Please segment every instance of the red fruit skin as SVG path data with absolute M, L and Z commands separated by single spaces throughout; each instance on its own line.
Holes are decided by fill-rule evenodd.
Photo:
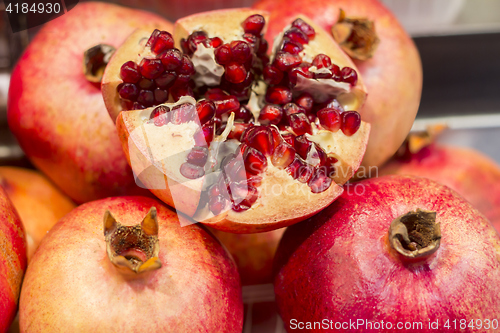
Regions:
M 257 9 L 270 11 L 270 17 L 266 37 L 271 41 L 287 25 L 300 14 L 307 16 L 330 33 L 333 25 L 337 22 L 340 8 L 344 10 L 348 17 L 363 17 L 375 21 L 375 29 L 380 41 L 373 57 L 366 61 L 353 60 L 363 79 L 369 95 L 363 108 L 359 111 L 363 120 L 369 122 L 372 126 L 370 137 L 362 166 L 379 166 L 389 159 L 397 150 L 406 137 L 413 123 L 419 106 L 422 86 L 422 70 L 419 54 L 412 40 L 392 13 L 377 0 L 260 0 L 252 6 Z
M 172 29 L 171 23 L 153 14 L 141 11 L 137 11 L 114 5 L 96 2 L 81 3 L 66 14 L 44 25 L 29 45 L 12 72 L 8 100 L 8 123 L 22 148 L 31 161 L 70 197 L 77 202 L 84 202 L 110 196 L 146 192 L 135 185 L 133 175 L 122 150 L 115 127 L 106 110 L 99 86 L 87 81 L 82 70 L 83 54 L 86 49 L 100 43 L 108 44 L 117 47 L 138 27 Z
M 24 281 L 19 310 L 21 332 L 162 332 L 241 332 L 243 323 L 243 307 L 240 282 L 236 267 L 229 254 L 211 234 L 198 224 L 181 227 L 178 215 L 157 200 L 143 197 L 115 197 L 92 202 L 80 206 L 60 220 L 42 242 L 31 262 Z M 118 222 L 127 225 L 139 224 L 153 206 L 157 208 L 158 218 L 161 268 L 152 272 L 138 275 L 130 279 L 125 278 L 107 258 L 103 229 L 103 216 L 106 209 L 110 210 Z
M 280 313 L 287 328 L 292 318 L 301 321 L 321 321 L 324 317 L 337 322 L 362 319 L 381 322 L 422 322 L 424 327 L 417 332 L 435 332 L 428 328 L 428 322 L 439 320 L 441 331 L 446 320 L 499 318 L 500 311 L 500 238 L 485 218 L 474 208 L 454 191 L 431 180 L 416 177 L 386 176 L 352 184 L 336 202 L 312 218 L 287 229 L 277 251 L 275 262 L 275 292 Z M 438 251 L 423 261 L 413 264 L 401 260 L 399 255 L 395 254 L 388 243 L 388 228 L 395 218 L 418 208 L 437 211 L 437 222 L 441 224 L 442 240 Z M 360 327 L 355 332 L 372 332 Z M 470 328 L 466 328 L 463 332 L 474 332 Z M 384 329 L 384 333 L 398 330 Z M 334 332 L 327 329 L 320 332 Z
M 410 155 L 408 159 L 392 159 L 378 171 L 381 176 L 390 174 L 411 175 L 432 179 L 451 188 L 459 193 L 489 219 L 496 229 L 500 233 L 500 185 L 500 166 L 488 157 L 472 149 L 462 148 L 432 144 L 415 154 Z
M 0 187 L 0 332 L 6 332 L 14 318 L 16 314 L 18 306 L 18 302 L 21 289 L 21 285 L 27 266 L 27 248 L 25 234 L 21 221 L 16 211 L 4 190 Z

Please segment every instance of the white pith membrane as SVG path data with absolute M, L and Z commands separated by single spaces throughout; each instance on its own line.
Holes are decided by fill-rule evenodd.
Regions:
M 313 166 L 320 161 L 314 153 L 316 144 L 330 157 L 337 159 L 331 185 L 320 193 L 313 193 L 309 185 L 293 178 L 287 170 L 274 165 L 270 156 L 266 156 L 267 166 L 262 173 L 256 176 L 261 177 L 260 185 L 256 185 L 257 199 L 251 205 L 236 209 L 247 198 L 232 197 L 233 183 L 227 179 L 229 172 L 221 171 L 229 160 L 243 160 L 242 155 L 239 151 L 240 141 L 226 138 L 239 122 L 233 112 L 221 114 L 222 126 L 214 129 L 214 140 L 208 144 L 209 153 L 204 169 L 205 175 L 194 179 L 186 178 L 180 170 L 195 144 L 194 135 L 200 128 L 199 121 L 191 120 L 185 123 L 158 126 L 149 118 L 158 105 L 142 110 L 119 112 L 117 124 L 123 145 L 135 174 L 143 184 L 164 201 L 198 221 L 211 224 L 216 228 L 232 231 L 234 224 L 244 224 L 248 227 L 240 227 L 236 232 L 255 232 L 275 229 L 305 219 L 329 204 L 343 192 L 342 187 L 352 176 L 359 166 L 367 143 L 370 125 L 362 121 L 357 131 L 348 137 L 341 129 L 334 132 L 324 129 L 317 119 L 311 123 L 311 133 L 303 134 L 313 145 L 306 158 L 301 160 Z M 267 17 L 264 13 L 241 9 L 219 11 L 215 13 L 194 15 L 176 22 L 174 38 L 177 47 L 181 38 L 186 38 L 192 33 L 200 30 L 206 32 L 209 38 L 220 37 L 224 44 L 236 40 L 242 40 L 243 29 L 241 23 L 249 16 L 257 13 Z M 336 98 L 346 111 L 360 109 L 365 97 L 364 87 L 360 79 L 355 86 L 345 82 L 337 82 L 332 79 L 308 79 L 299 75 L 296 86 L 291 90 L 295 98 L 305 91 L 316 97 L 315 103 L 321 103 Z M 196 87 L 217 86 L 224 74 L 224 68 L 215 61 L 213 48 L 198 43 L 198 47 L 191 57 L 196 73 L 192 78 Z M 333 62 L 341 68 L 347 66 L 355 68 L 348 58 L 342 55 L 337 45 L 318 27 L 304 19 L 311 26 L 316 30 L 316 36 L 304 45 L 304 49 L 300 54 L 303 59 L 313 59 L 316 54 L 323 53 L 330 56 Z M 267 86 L 262 80 L 254 80 L 249 97 L 240 101 L 252 114 L 252 122 L 258 126 L 260 109 L 266 104 L 265 97 Z M 149 36 L 143 32 L 135 32 L 135 53 L 117 51 L 110 64 L 120 66 L 131 59 L 121 54 L 137 54 L 138 58 L 133 60 L 139 63 L 142 56 L 148 54 L 144 42 Z M 222 180 L 227 186 L 218 186 L 220 196 L 227 199 L 219 214 L 214 214 L 209 207 L 210 189 Z M 196 100 L 188 96 L 182 97 L 175 103 L 171 95 L 167 102 L 161 105 L 171 109 L 184 104 L 196 105 Z M 122 79 L 118 79 L 114 83 L 115 106 L 121 103 L 116 90 Z M 294 132 L 291 127 L 278 127 L 271 125 L 282 134 Z M 329 70 L 310 67 L 310 72 L 324 72 Z M 111 84 L 103 79 L 103 86 Z M 119 68 L 114 71 L 119 76 Z M 222 27 L 219 22 L 226 22 Z M 226 157 L 225 165 L 221 164 Z

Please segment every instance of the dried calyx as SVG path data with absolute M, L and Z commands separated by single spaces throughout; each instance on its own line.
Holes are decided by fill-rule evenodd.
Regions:
M 436 222 L 436 212 L 417 209 L 416 211 L 412 211 L 397 218 L 392 222 L 389 231 L 389 241 L 392 248 L 405 258 L 414 259 L 426 258 L 434 253 L 439 249 L 441 237 L 441 233 L 440 224 Z
M 114 53 L 115 49 L 113 46 L 105 44 L 101 44 L 94 46 L 84 52 L 83 63 L 83 68 L 84 74 L 88 81 L 94 83 L 100 83 L 102 79 L 104 71 L 111 57 Z
M 161 262 L 158 257 L 159 252 L 158 225 L 156 208 L 152 207 L 140 224 L 133 226 L 124 226 L 117 221 L 110 211 L 106 211 L 104 217 L 104 233 L 105 237 L 107 254 L 110 261 L 123 272 L 135 274 L 151 271 L 161 268 Z

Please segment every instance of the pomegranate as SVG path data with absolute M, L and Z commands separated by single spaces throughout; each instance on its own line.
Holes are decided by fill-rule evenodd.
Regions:
M 133 175 L 121 150 L 115 127 L 107 115 L 99 87 L 100 73 L 113 47 L 119 46 L 136 27 L 159 27 L 169 30 L 173 25 L 153 14 L 98 2 L 88 2 L 80 4 L 66 14 L 45 24 L 30 44 L 12 72 L 8 100 L 8 121 L 10 127 L 29 159 L 70 197 L 78 203 L 114 195 L 145 192 L 135 185 Z M 82 69 L 85 64 L 87 76 Z
M 37 171 L 13 167 L 0 167 L 0 184 L 8 195 L 20 217 L 25 230 L 28 250 L 28 260 L 30 260 L 42 239 L 46 234 L 57 222 L 61 218 L 75 208 L 75 204 L 50 182 L 47 178 Z
M 362 80 L 352 62 L 326 32 L 306 18 L 296 18 L 278 37 L 282 42 L 277 44 L 270 58 L 266 55 L 267 43 L 264 37 L 267 13 L 248 9 L 233 9 L 196 14 L 176 21 L 173 35 L 165 31 L 138 30 L 116 51 L 105 71 L 102 85 L 103 97 L 111 117 L 115 119 L 123 148 L 137 178 L 161 200 L 199 221 L 220 230 L 238 233 L 264 232 L 283 227 L 304 219 L 325 207 L 341 194 L 343 185 L 358 168 L 366 146 L 370 128 L 357 111 L 363 104 L 366 94 Z
M 0 188 L 0 332 L 6 332 L 15 316 L 17 311 L 20 292 L 24 274 L 27 266 L 26 245 L 25 235 L 21 221 L 13 206 L 4 190 Z
M 243 321 L 243 307 L 239 277 L 234 263 L 229 254 L 212 235 L 200 226 L 192 225 L 181 227 L 179 223 L 185 218 L 162 205 L 156 200 L 143 197 L 117 197 L 87 203 L 77 208 L 60 220 L 41 243 L 30 264 L 24 281 L 19 310 L 20 332 L 91 332 L 155 332 L 167 330 L 173 332 L 241 332 Z
M 428 178 L 439 182 L 453 189 L 459 193 L 488 218 L 500 233 L 500 188 L 491 184 L 500 184 L 500 167 L 488 157 L 472 149 L 455 147 L 432 143 L 412 150 L 408 144 L 403 145 L 398 154 L 379 170 L 379 175 L 398 174 L 405 174 Z
M 228 250 L 235 260 L 243 286 L 272 283 L 272 265 L 275 253 L 279 242 L 285 230 L 284 228 L 267 232 L 250 234 L 239 234 L 229 233 L 213 229 L 211 230 L 214 234 Z
M 368 145 L 358 176 L 368 176 L 369 166 L 380 166 L 394 154 L 404 140 L 411 128 L 419 105 L 422 86 L 422 69 L 418 52 L 412 40 L 392 13 L 377 0 L 259 0 L 252 6 L 256 9 L 269 11 L 271 17 L 267 36 L 273 36 L 287 25 L 289 21 L 299 14 L 305 15 L 322 27 L 333 34 L 344 50 L 351 56 L 359 71 L 369 92 L 369 97 L 360 112 L 364 121 L 370 122 L 372 129 Z M 340 14 L 340 8 L 345 12 Z
M 351 184 L 337 201 L 322 212 L 303 223 L 290 227 L 284 235 L 276 255 L 275 290 L 279 311 L 289 332 L 298 327 L 310 331 L 334 332 L 348 329 L 359 332 L 379 331 L 394 332 L 405 329 L 419 332 L 456 331 L 465 332 L 482 331 L 488 325 L 496 331 L 500 314 L 500 238 L 487 220 L 465 200 L 452 190 L 431 180 L 409 176 L 387 176 Z

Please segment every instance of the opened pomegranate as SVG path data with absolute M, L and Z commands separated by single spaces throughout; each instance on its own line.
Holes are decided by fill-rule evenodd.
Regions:
M 27 250 L 25 235 L 22 224 L 16 211 L 4 190 L 0 188 L 0 332 L 6 332 L 14 318 L 17 311 L 20 292 L 24 274 L 27 266 L 27 258 L 26 254 Z
M 105 199 L 84 204 L 65 216 L 44 239 L 31 262 L 24 281 L 19 310 L 21 332 L 156 332 L 160 331 L 179 332 L 242 332 L 243 308 L 240 283 L 235 264 L 228 253 L 212 235 L 200 226 L 192 225 L 181 227 L 178 220 L 186 219 L 153 199 L 142 197 L 119 197 Z
M 291 227 L 285 233 L 276 255 L 275 291 L 280 314 L 289 332 L 297 328 L 313 332 L 331 332 L 345 330 L 364 332 L 378 331 L 399 332 L 406 329 L 417 332 L 466 332 L 498 330 L 500 311 L 500 238 L 487 220 L 463 198 L 449 188 L 428 179 L 406 176 L 386 176 L 349 185 L 342 196 L 332 205 L 307 221 Z
M 137 193 L 146 193 L 136 186 L 132 173 L 121 150 L 114 125 L 109 119 L 102 98 L 99 83 L 103 68 L 109 57 L 109 53 L 138 27 L 159 27 L 169 30 L 173 25 L 153 14 L 98 2 L 88 2 L 80 4 L 66 14 L 44 25 L 29 45 L 12 72 L 8 100 L 8 120 L 10 128 L 30 160 L 70 197 L 79 203 L 110 196 Z
M 278 36 L 280 40 L 270 58 L 266 54 L 268 44 L 264 37 L 267 13 L 246 9 L 234 9 L 197 14 L 177 21 L 172 35 L 165 31 L 136 31 L 116 52 L 105 71 L 102 88 L 105 102 L 111 117 L 116 120 L 124 150 L 135 173 L 143 184 L 162 200 L 182 212 L 217 229 L 240 233 L 270 231 L 304 219 L 325 207 L 343 192 L 341 187 L 358 168 L 366 146 L 370 128 L 357 111 L 363 104 L 366 94 L 362 80 L 352 62 L 327 33 L 306 18 L 297 18 Z
M 493 184 L 500 184 L 500 168 L 493 160 L 477 151 L 471 149 L 448 146 L 432 143 L 417 149 L 411 149 L 408 144 L 403 145 L 398 154 L 379 170 L 379 175 L 397 174 L 404 175 L 412 175 L 432 179 L 453 189 L 459 193 L 488 218 L 500 233 L 500 187 Z
M 239 234 L 229 233 L 213 229 L 212 231 L 214 234 L 228 250 L 232 255 L 235 260 L 241 279 L 243 285 L 254 285 L 272 283 L 272 265 L 275 253 L 279 242 L 285 230 L 284 228 L 267 232 L 250 234 Z
M 271 38 L 299 14 L 305 15 L 322 27 L 333 34 L 342 47 L 353 59 L 369 91 L 369 98 L 360 112 L 363 116 L 363 120 L 369 122 L 372 127 L 369 141 L 362 164 L 364 168 L 359 169 L 358 175 L 362 177 L 368 176 L 370 166 L 380 166 L 396 152 L 410 130 L 419 106 L 422 86 L 422 70 L 419 55 L 414 43 L 393 14 L 377 0 L 259 0 L 254 4 L 253 8 L 269 11 L 271 18 L 267 36 Z M 340 14 L 340 8 L 345 12 Z
M 28 250 L 28 260 L 30 260 L 42 239 L 47 233 L 57 222 L 61 218 L 75 208 L 75 204 L 57 188 L 45 177 L 37 171 L 13 167 L 0 167 L 0 185 L 8 195 L 20 217 L 25 230 Z

